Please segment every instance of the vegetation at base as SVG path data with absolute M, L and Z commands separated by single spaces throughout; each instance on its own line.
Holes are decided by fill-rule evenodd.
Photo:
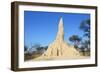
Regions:
M 30 48 L 29 48 L 26 46 L 24 46 L 24 61 L 30 60 L 38 57 L 41 55 L 47 50 L 48 46 L 46 46 L 44 47 L 39 44 L 35 44 Z
M 71 41 L 74 45 L 75 48 L 80 51 L 81 55 L 86 56 L 90 56 L 90 19 L 86 19 L 88 20 L 83 20 L 80 24 L 80 25 L 79 29 L 83 31 L 84 32 L 83 37 L 81 37 L 77 35 L 75 35 L 75 34 L 69 37 L 69 41 Z

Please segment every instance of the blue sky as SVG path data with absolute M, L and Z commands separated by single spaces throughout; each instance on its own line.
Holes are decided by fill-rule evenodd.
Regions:
M 63 18 L 64 28 L 64 32 L 65 36 L 64 37 L 65 41 L 69 43 L 69 40 L 68 40 L 71 35 L 76 34 L 74 35 L 79 35 L 81 38 L 83 34 L 83 31 L 79 29 L 80 23 L 84 20 L 90 19 L 90 14 L 86 14 L 72 13 L 68 13 L 52 12 L 44 12 L 24 11 L 24 44 L 28 47 L 33 46 L 31 45 L 36 44 L 38 43 L 42 45 L 42 46 L 46 46 L 53 42 L 53 41 L 56 37 L 57 32 L 58 28 L 58 24 L 61 17 Z

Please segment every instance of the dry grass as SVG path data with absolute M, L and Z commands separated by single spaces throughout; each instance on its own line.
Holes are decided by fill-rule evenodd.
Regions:
M 38 57 L 42 55 L 40 54 L 31 54 L 33 55 L 28 54 L 24 54 L 24 61 L 27 61 Z

